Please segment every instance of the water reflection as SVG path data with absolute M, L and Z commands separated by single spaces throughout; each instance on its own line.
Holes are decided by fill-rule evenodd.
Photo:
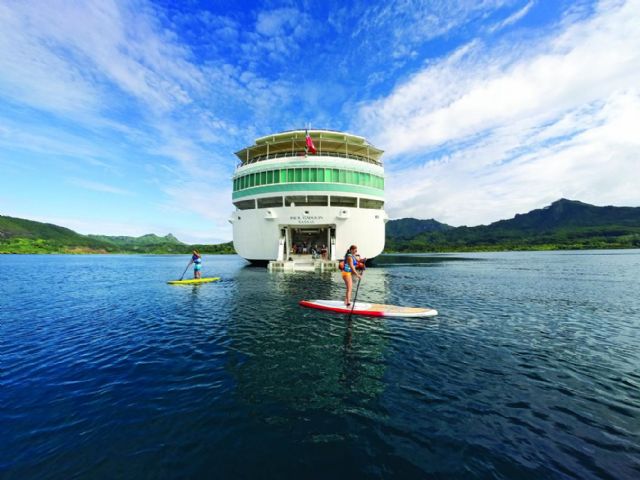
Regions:
M 384 389 L 385 354 L 388 341 L 383 321 L 355 316 L 350 321 L 346 315 L 335 314 L 299 307 L 298 302 L 302 299 L 340 299 L 344 294 L 344 285 L 339 273 L 270 273 L 263 269 L 246 268 L 239 271 L 234 280 L 234 297 L 237 301 L 228 323 L 228 332 L 232 345 L 228 368 L 237 385 L 236 391 L 241 400 L 258 409 L 254 414 L 275 422 L 289 421 L 297 414 L 319 409 L 332 414 L 342 415 L 357 404 L 373 401 Z M 380 269 L 370 269 L 364 276 L 358 295 L 361 300 L 385 301 L 387 295 L 386 273 Z M 288 407 L 276 414 L 273 410 L 274 405 Z
M 462 254 L 384 254 L 375 258 L 374 263 L 375 267 L 384 267 L 396 265 L 417 265 L 440 266 L 447 262 L 455 262 L 478 261 L 485 260 L 477 257 L 465 256 Z

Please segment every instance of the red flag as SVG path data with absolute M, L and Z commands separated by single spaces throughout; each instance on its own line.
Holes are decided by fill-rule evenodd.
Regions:
M 306 130 L 306 137 L 305 142 L 306 140 L 306 146 L 305 150 L 310 150 L 314 155 L 317 151 L 310 136 L 308 132 L 308 130 Z

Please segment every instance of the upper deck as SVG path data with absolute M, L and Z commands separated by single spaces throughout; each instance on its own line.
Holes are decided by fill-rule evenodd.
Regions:
M 314 156 L 327 156 L 347 158 L 382 166 L 381 158 L 383 151 L 369 144 L 365 138 L 358 136 L 341 132 L 328 130 L 313 130 L 309 129 L 308 132 L 318 152 Z M 275 158 L 292 157 L 297 157 L 305 154 L 306 130 L 292 130 L 258 138 L 253 145 L 235 153 L 241 162 L 241 166 Z

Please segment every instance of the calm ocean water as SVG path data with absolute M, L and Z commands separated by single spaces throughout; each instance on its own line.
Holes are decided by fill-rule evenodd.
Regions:
M 5 479 L 52 478 L 529 478 L 640 478 L 640 250 L 616 251 L 467 254 L 383 258 L 378 267 L 367 269 L 357 298 L 387 303 L 434 306 L 441 314 L 433 319 L 378 319 L 343 316 L 300 308 L 299 299 L 340 298 L 344 287 L 338 274 L 282 274 L 248 266 L 237 256 L 204 256 L 204 275 L 222 277 L 222 282 L 197 286 L 168 286 L 164 281 L 181 276 L 189 256 L 0 256 L 0 477 Z

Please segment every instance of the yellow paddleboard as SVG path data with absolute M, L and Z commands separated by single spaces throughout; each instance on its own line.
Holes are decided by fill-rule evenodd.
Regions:
M 208 283 L 220 280 L 220 277 L 207 277 L 205 278 L 195 279 L 177 280 L 169 281 L 166 283 L 171 284 L 176 284 L 180 285 L 184 284 L 186 285 L 191 284 L 195 284 Z

